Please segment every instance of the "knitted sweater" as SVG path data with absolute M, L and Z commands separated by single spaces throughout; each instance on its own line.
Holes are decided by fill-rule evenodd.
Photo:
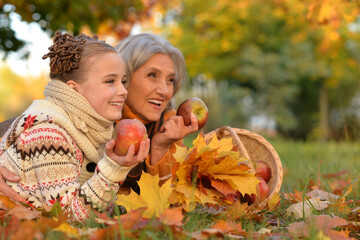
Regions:
M 72 213 L 73 218 L 78 221 L 84 221 L 89 215 L 90 208 L 101 211 L 109 209 L 119 188 L 119 183 L 124 180 L 131 167 L 121 167 L 105 155 L 100 159 L 98 154 L 84 134 L 75 128 L 63 110 L 56 105 L 46 100 L 36 100 L 25 113 L 15 120 L 10 128 L 4 136 L 0 143 L 0 165 L 4 166 L 21 177 L 21 181 L 17 183 L 7 182 L 8 185 L 35 207 L 52 206 L 55 202 L 59 202 L 62 208 Z M 83 183 L 79 183 L 79 177 L 86 166 L 90 170 L 89 163 L 82 168 L 83 162 L 92 163 L 92 176 Z M 42 108 L 52 109 L 51 112 L 42 113 Z

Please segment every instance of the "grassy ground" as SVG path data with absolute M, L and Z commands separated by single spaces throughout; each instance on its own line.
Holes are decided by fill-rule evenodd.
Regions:
M 358 180 L 360 165 L 360 147 L 358 143 L 351 143 L 345 142 L 339 143 L 295 142 L 279 140 L 269 140 L 280 156 L 284 169 L 284 178 L 280 195 L 283 199 L 284 193 L 293 193 L 295 190 L 304 193 L 308 192 L 305 186 L 313 185 L 317 185 L 323 190 L 331 192 L 340 184 L 343 191 L 352 183 L 352 192 L 346 198 L 346 202 L 351 199 L 356 202 L 348 204 L 349 209 L 353 209 L 359 205 L 360 196 L 360 192 Z M 241 228 L 248 233 L 260 232 L 263 229 L 271 230 L 271 234 L 280 234 L 272 238 L 266 236 L 259 239 L 294 239 L 289 235 L 287 227 L 292 223 L 304 220 L 286 216 L 286 209 L 292 204 L 290 201 L 282 199 L 277 207 L 270 211 L 261 213 L 254 217 L 245 216 L 236 221 L 241 223 Z M 185 239 L 190 239 L 194 232 L 208 228 L 214 224 L 218 218 L 227 219 L 225 215 L 214 215 L 197 211 L 193 211 L 185 216 L 183 229 L 187 234 Z M 137 229 L 131 230 L 140 239 L 178 239 L 176 232 L 173 232 L 171 227 L 166 225 L 162 225 L 155 221 L 152 225 L 151 221 Z M 86 228 L 96 227 L 99 231 L 95 232 L 104 239 L 122 239 L 122 228 L 115 225 L 113 231 L 109 231 L 108 227 L 106 233 L 99 232 L 103 225 L 94 222 L 91 224 L 87 224 Z M 67 233 L 54 231 L 44 233 L 44 239 L 72 239 Z M 344 218 L 348 215 L 340 210 L 328 208 L 324 210 L 315 212 L 315 214 L 335 215 Z M 319 230 L 314 228 L 312 234 L 309 239 L 326 239 L 324 238 L 319 238 Z M 84 237 L 75 237 L 75 239 L 96 239 L 98 235 L 91 236 L 91 234 Z M 0 239 L 12 239 L 13 232 L 9 237 L 5 237 L 0 234 Z M 188 138 L 185 142 L 186 145 L 191 145 L 192 139 Z M 29 239 L 36 238 L 35 233 L 31 233 Z M 0 228 L 7 225 L 0 222 Z M 333 174 L 333 177 L 326 176 L 326 174 Z M 21 230 L 25 225 L 18 226 Z M 352 236 L 360 239 L 359 235 Z M 209 239 L 216 239 L 213 235 Z M 183 234 L 181 239 L 185 238 Z
M 339 142 L 341 143 L 331 142 L 327 143 L 311 142 L 295 142 L 280 140 L 269 140 L 281 158 L 284 170 L 284 178 L 281 190 L 281 195 L 284 193 L 293 193 L 295 190 L 301 192 L 305 193 L 309 191 L 305 186 L 317 184 L 323 190 L 331 192 L 336 188 L 336 184 L 342 183 L 345 190 L 352 183 L 352 192 L 346 198 L 347 201 L 351 199 L 355 201 L 360 199 L 359 177 L 360 161 L 360 148 L 359 143 Z M 283 239 L 291 239 L 286 236 L 287 231 L 286 227 L 295 222 L 301 221 L 303 219 L 296 219 L 292 217 L 287 217 L 285 213 L 287 208 L 292 204 L 288 201 L 282 200 L 276 209 L 264 215 L 264 217 L 256 221 L 245 219 L 240 220 L 242 227 L 248 232 L 257 231 L 265 227 L 269 228 L 269 224 L 273 219 L 281 223 L 272 229 L 272 232 L 284 233 Z M 214 216 L 207 216 L 203 215 L 199 216 L 195 213 L 190 213 L 190 220 L 187 224 L 187 230 L 199 229 L 197 226 L 201 228 L 210 226 Z M 340 217 L 347 217 L 343 212 L 335 212 L 331 209 L 318 212 L 315 214 L 334 214 Z M 326 177 L 326 174 L 336 174 L 339 176 Z M 356 203 L 348 206 L 352 208 L 356 207 Z M 184 144 L 191 144 L 190 139 Z M 318 234 L 315 228 L 314 235 Z
M 341 171 L 348 171 L 343 174 L 342 177 L 347 179 L 358 180 L 360 168 L 360 147 L 359 143 L 339 142 L 341 143 L 332 142 L 328 143 L 310 142 L 301 142 L 275 141 L 272 144 L 278 153 L 282 162 L 284 169 L 284 179 L 282 187 L 282 191 L 287 192 L 292 191 L 292 189 L 300 189 L 307 180 L 312 179 L 317 181 L 320 172 L 320 181 L 324 184 L 323 189 L 329 191 L 329 185 L 327 185 L 327 180 L 322 177 L 325 174 L 337 173 Z M 359 188 L 358 182 L 355 182 L 353 189 L 358 192 Z

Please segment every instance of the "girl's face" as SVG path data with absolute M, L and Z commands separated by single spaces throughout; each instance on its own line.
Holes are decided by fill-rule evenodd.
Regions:
M 75 82 L 71 80 L 66 83 L 72 87 L 87 99 L 96 112 L 106 119 L 112 121 L 121 119 L 123 105 L 127 96 L 127 91 L 123 85 L 126 76 L 125 73 L 125 65 L 123 59 L 116 53 L 109 52 L 89 58 L 88 61 L 92 61 L 90 64 L 90 69 L 83 81 Z
M 126 102 L 130 109 L 143 120 L 152 121 L 159 121 L 161 114 L 165 109 L 172 97 L 174 92 L 175 68 L 172 60 L 168 55 L 162 54 L 155 54 L 142 66 L 133 74 L 132 79 L 127 89 L 129 94 Z

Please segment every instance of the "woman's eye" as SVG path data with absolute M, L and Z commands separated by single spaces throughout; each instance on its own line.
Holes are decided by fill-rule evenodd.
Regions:
M 174 78 L 170 78 L 169 81 L 173 83 L 175 82 L 175 79 Z
M 156 77 L 156 74 L 154 73 L 150 73 L 149 72 L 148 77 Z

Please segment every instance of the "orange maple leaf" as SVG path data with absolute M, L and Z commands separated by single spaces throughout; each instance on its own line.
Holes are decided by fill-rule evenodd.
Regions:
M 224 138 L 219 140 L 215 134 L 207 143 L 202 131 L 193 142 L 193 147 L 189 149 L 184 146 L 176 146 L 176 152 L 172 155 L 176 162 L 172 167 L 173 198 L 181 205 L 183 204 L 186 211 L 190 211 L 195 207 L 197 203 L 204 205 L 208 204 L 225 205 L 240 199 L 241 195 L 250 194 L 256 194 L 256 187 L 259 181 L 255 176 L 254 172 L 249 164 L 251 161 L 242 157 L 240 153 L 232 149 L 235 149 L 232 142 L 232 138 Z

